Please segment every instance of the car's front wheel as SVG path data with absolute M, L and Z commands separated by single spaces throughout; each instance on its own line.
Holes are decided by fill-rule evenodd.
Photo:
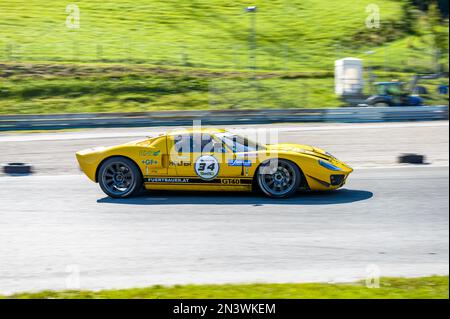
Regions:
M 103 162 L 99 170 L 98 177 L 98 181 L 103 192 L 109 196 L 115 198 L 125 198 L 133 196 L 141 189 L 143 184 L 142 177 L 139 169 L 133 161 L 123 157 L 112 157 Z
M 257 181 L 260 188 L 266 196 L 274 198 L 284 198 L 289 197 L 296 193 L 300 184 L 302 176 L 298 167 L 293 162 L 282 159 L 272 159 L 262 164 L 259 168 L 257 174 Z

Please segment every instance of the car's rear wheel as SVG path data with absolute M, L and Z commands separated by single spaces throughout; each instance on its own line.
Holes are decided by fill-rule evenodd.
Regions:
M 299 187 L 301 180 L 301 176 L 300 170 L 297 165 L 290 161 L 282 159 L 272 159 L 262 164 L 259 168 L 257 174 L 257 181 L 260 188 L 266 196 L 274 198 L 284 198 L 289 197 L 296 193 Z
M 388 103 L 384 102 L 378 102 L 374 103 L 374 106 L 377 107 L 388 107 L 389 105 Z
M 112 157 L 103 162 L 99 170 L 98 179 L 100 186 L 104 193 L 113 198 L 125 198 L 133 196 L 141 189 L 143 184 L 142 177 L 139 169 L 133 161 L 123 157 Z

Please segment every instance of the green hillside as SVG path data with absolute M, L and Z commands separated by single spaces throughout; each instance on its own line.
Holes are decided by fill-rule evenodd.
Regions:
M 2 60 L 12 57 L 22 60 L 55 61 L 78 61 L 139 62 L 174 65 L 189 65 L 199 67 L 230 68 L 248 67 L 248 37 L 250 14 L 244 11 L 249 1 L 202 0 L 184 1 L 139 0 L 135 1 L 77 1 L 80 11 L 80 29 L 68 29 L 65 24 L 67 15 L 65 11 L 68 1 L 19 0 L 2 0 L 0 4 L 1 20 L 1 44 L 14 52 L 3 49 Z M 339 43 L 345 43 L 357 32 L 365 29 L 366 6 L 374 1 L 368 0 L 358 1 L 346 0 L 335 2 L 311 0 L 276 0 L 272 1 L 252 1 L 258 8 L 256 20 L 258 67 L 268 69 L 294 68 L 306 69 L 326 66 L 339 56 Z M 400 19 L 400 2 L 382 0 L 377 2 L 382 7 L 383 19 Z
M 406 28 L 401 1 L 377 0 L 381 16 L 380 29 L 368 29 L 365 22 L 368 15 L 366 8 L 371 0 L 333 2 L 322 0 L 229 1 L 221 0 L 163 1 L 156 0 L 112 1 L 76 1 L 81 13 L 79 28 L 71 29 L 66 26 L 68 1 L 19 0 L 1 0 L 0 8 L 0 113 L 82 112 L 99 111 L 250 107 L 313 107 L 336 106 L 340 104 L 333 92 L 333 60 L 348 56 L 362 57 L 381 76 L 409 77 L 407 73 L 433 71 L 436 67 L 435 58 L 421 35 L 412 35 Z M 250 60 L 250 24 L 253 13 L 245 12 L 244 8 L 250 4 L 259 6 L 255 18 L 255 63 Z M 448 70 L 448 49 L 442 53 L 441 61 Z M 366 51 L 375 51 L 369 57 Z

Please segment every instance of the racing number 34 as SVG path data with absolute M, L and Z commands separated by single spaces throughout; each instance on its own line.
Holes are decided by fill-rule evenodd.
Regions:
M 214 171 L 215 169 L 215 163 L 212 163 L 207 166 L 207 163 L 200 163 L 198 169 L 198 171 L 204 171 L 205 169 L 205 168 L 211 171 Z
M 197 175 L 203 179 L 210 180 L 208 179 L 213 179 L 218 174 L 219 170 L 219 164 L 217 160 L 217 159 L 210 155 L 204 155 L 199 158 L 195 164 L 195 170 Z

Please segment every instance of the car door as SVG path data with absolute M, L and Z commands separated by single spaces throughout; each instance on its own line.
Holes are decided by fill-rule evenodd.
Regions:
M 176 175 L 179 177 L 184 177 L 193 179 L 193 181 L 198 181 L 198 179 L 205 181 L 211 181 L 218 177 L 221 170 L 220 164 L 223 153 L 218 150 L 215 153 L 214 146 L 214 141 L 209 133 L 191 133 L 175 136 L 173 138 L 173 149 L 170 155 L 170 165 L 175 168 Z
M 233 153 L 218 139 L 212 134 L 207 133 L 192 133 L 173 136 L 172 141 L 172 149 L 170 153 L 170 167 L 175 168 L 170 172 L 174 172 L 178 178 L 184 178 L 186 183 L 190 185 L 195 189 L 204 190 L 210 188 L 232 190 L 237 190 L 248 189 L 251 182 L 242 183 L 241 178 L 245 172 L 241 166 L 232 165 L 232 161 L 234 157 Z

